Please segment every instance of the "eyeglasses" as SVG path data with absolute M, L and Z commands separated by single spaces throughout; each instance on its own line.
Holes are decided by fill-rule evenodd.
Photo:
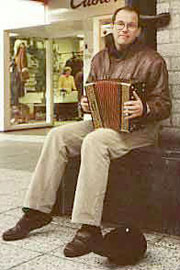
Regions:
M 126 25 L 128 30 L 131 31 L 133 31 L 137 29 L 138 25 L 136 23 L 132 22 L 126 24 L 125 22 L 121 21 L 114 22 L 115 25 L 117 30 L 123 30 L 125 26 Z

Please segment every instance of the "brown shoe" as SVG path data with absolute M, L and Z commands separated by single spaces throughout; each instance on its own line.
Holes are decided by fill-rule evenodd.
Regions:
M 11 228 L 3 233 L 2 238 L 6 241 L 12 241 L 21 239 L 26 238 L 30 231 L 31 231 L 42 227 L 48 224 L 52 221 L 52 217 L 49 214 L 43 213 L 39 211 L 34 210 L 30 209 L 32 210 L 26 212 L 13 228 Z
M 72 241 L 67 244 L 64 249 L 64 255 L 67 257 L 76 257 L 84 255 L 89 253 L 93 251 L 94 250 L 94 246 L 99 245 L 102 241 L 102 234 L 100 228 L 97 227 L 95 230 L 90 229 L 90 230 L 85 227 L 82 226 L 81 229 L 78 230 L 75 236 Z

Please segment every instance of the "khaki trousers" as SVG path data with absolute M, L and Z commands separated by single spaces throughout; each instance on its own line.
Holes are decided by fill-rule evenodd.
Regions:
M 72 222 L 95 225 L 100 225 L 101 221 L 103 207 L 103 203 L 107 186 L 109 166 L 112 159 L 120 158 L 134 148 L 142 147 L 156 143 L 158 132 L 158 125 L 149 125 L 144 129 L 130 133 L 120 133 L 111 129 L 101 128 L 93 131 L 92 121 L 81 121 L 52 129 L 48 134 L 46 139 L 38 162 L 36 167 L 28 190 L 24 202 L 24 207 L 35 209 L 46 213 L 50 213 L 56 199 L 56 194 L 66 167 L 69 157 L 77 156 L 81 154 L 81 164 L 78 179 L 72 216 Z

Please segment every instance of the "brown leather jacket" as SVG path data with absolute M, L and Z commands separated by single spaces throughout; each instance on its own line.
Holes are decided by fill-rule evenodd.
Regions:
M 111 51 L 107 48 L 103 49 L 103 50 L 96 54 L 92 60 L 90 73 L 88 78 L 88 82 L 90 82 L 105 79 L 120 79 L 125 80 L 134 79 L 146 83 L 146 87 L 147 103 L 150 109 L 150 114 L 144 114 L 141 118 L 141 122 L 145 124 L 150 121 L 157 121 L 162 120 L 169 117 L 171 109 L 171 101 L 169 93 L 168 80 L 168 74 L 165 62 L 163 58 L 159 54 L 159 53 L 144 45 L 137 42 L 133 43 L 135 44 L 130 45 L 128 49 L 121 54 L 116 51 Z

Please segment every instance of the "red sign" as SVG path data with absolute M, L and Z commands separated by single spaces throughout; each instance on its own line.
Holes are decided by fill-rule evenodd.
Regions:
M 46 5 L 48 2 L 48 0 L 32 0 L 30 1 L 40 2 Z

